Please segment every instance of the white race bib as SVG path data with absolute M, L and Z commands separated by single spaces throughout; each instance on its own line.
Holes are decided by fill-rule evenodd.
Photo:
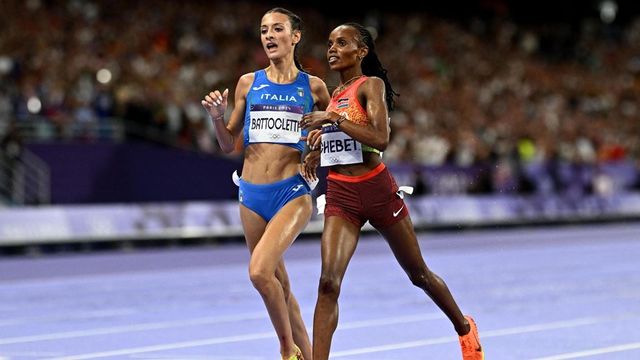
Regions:
M 262 142 L 275 143 L 297 143 L 300 141 L 301 133 L 299 124 L 304 112 L 303 106 L 253 104 L 250 109 L 249 139 L 249 143 L 258 143 Z
M 351 138 L 350 136 L 339 130 L 334 126 L 329 126 L 324 128 L 321 137 L 321 160 L 320 164 L 322 167 L 336 165 L 343 165 L 359 163 L 363 162 L 362 146 L 359 142 Z

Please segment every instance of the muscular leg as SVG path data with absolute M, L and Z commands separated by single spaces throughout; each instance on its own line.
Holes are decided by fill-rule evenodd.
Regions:
M 311 344 L 307 330 L 302 317 L 299 305 L 296 298 L 290 290 L 290 283 L 283 260 L 281 259 L 278 264 L 276 270 L 276 277 L 282 286 L 285 299 L 288 308 L 289 318 L 292 330 L 294 342 L 300 348 L 305 359 L 311 359 Z M 245 231 L 245 235 L 250 252 L 253 253 L 254 248 L 264 231 L 266 224 L 259 215 L 254 215 L 258 218 L 253 224 L 250 231 Z M 259 225 L 261 220 L 262 226 Z
M 291 201 L 276 214 L 266 226 L 259 216 L 244 206 L 240 207 L 240 213 L 248 245 L 252 250 L 249 268 L 249 273 L 251 281 L 262 297 L 277 335 L 280 342 L 280 351 L 283 357 L 291 356 L 294 352 L 294 342 L 291 321 L 289 315 L 289 306 L 285 299 L 285 293 L 282 285 L 276 276 L 276 271 L 282 260 L 282 256 L 309 221 L 311 214 L 311 196 L 301 196 Z M 264 229 L 262 235 L 258 236 L 260 229 Z M 261 220 L 257 224 L 253 222 L 259 219 Z
M 422 289 L 448 317 L 459 335 L 467 334 L 469 330 L 469 323 L 464 317 L 444 281 L 428 268 L 422 256 L 413 226 L 410 217 L 406 216 L 403 220 L 389 227 L 382 229 L 378 229 L 390 246 L 396 258 L 414 285 Z
M 311 344 L 307 330 L 303 320 L 298 302 L 294 295 L 290 289 L 290 284 L 287 272 L 283 261 L 281 260 L 276 270 L 276 276 L 281 284 L 284 292 L 285 300 L 287 304 L 290 323 L 292 329 L 292 333 L 295 344 L 300 348 L 305 359 L 312 359 L 311 354 Z
M 346 271 L 349 262 L 355 250 L 359 238 L 360 228 L 347 220 L 336 216 L 329 216 L 325 221 L 321 247 L 322 261 L 321 275 L 319 283 L 318 296 L 314 314 L 313 329 L 313 360 L 326 360 L 329 356 L 332 337 L 337 326 L 339 309 L 337 300 L 340 292 L 341 283 Z

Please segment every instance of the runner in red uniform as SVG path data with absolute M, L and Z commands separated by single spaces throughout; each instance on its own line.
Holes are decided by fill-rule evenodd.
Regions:
M 313 325 L 313 359 L 329 359 L 332 337 L 338 322 L 338 298 L 343 277 L 357 244 L 362 226 L 367 220 L 380 232 L 390 246 L 396 258 L 414 285 L 422 289 L 439 307 L 451 321 L 458 334 L 464 360 L 480 360 L 484 357 L 473 318 L 463 315 L 443 280 L 428 268 L 422 256 L 410 216 L 394 179 L 381 160 L 382 153 L 388 145 L 390 130 L 388 113 L 393 109 L 395 93 L 375 52 L 373 39 L 367 29 L 357 23 L 348 23 L 333 29 L 329 38 L 327 56 L 331 69 L 340 72 L 341 84 L 334 92 L 327 111 L 317 111 L 305 115 L 300 123 L 303 128 L 314 129 L 309 133 L 308 142 L 315 148 L 321 148 L 307 155 L 305 162 L 307 176 L 314 174 L 318 164 L 330 167 L 327 183 L 324 229 L 322 237 L 322 267 Z

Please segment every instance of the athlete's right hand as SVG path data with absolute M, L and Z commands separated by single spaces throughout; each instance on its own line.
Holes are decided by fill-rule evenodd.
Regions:
M 223 118 L 227 107 L 227 100 L 229 91 L 230 90 L 226 89 L 222 94 L 217 90 L 213 91 L 206 95 L 204 99 L 201 102 L 202 106 L 206 109 L 210 117 L 213 119 Z
M 308 113 L 304 114 L 300 122 L 300 127 L 303 129 L 311 129 L 318 128 L 324 124 L 334 122 L 340 118 L 340 115 L 332 111 L 315 111 Z

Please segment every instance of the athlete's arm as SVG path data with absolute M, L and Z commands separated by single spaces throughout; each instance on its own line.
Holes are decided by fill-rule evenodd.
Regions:
M 317 128 L 326 123 L 334 123 L 344 132 L 357 141 L 381 151 L 385 150 L 389 143 L 390 127 L 388 121 L 388 114 L 385 97 L 385 89 L 383 80 L 376 77 L 369 77 L 358 89 L 357 95 L 359 102 L 365 106 L 369 123 L 365 126 L 356 124 L 346 120 L 338 114 L 332 111 L 317 111 L 310 113 L 304 115 L 301 124 L 301 128 L 312 129 Z
M 310 79 L 310 85 L 314 101 L 315 109 L 318 110 L 325 110 L 329 103 L 330 99 L 330 95 L 326 86 L 325 82 L 319 78 L 315 76 L 310 76 L 309 81 Z
M 234 97 L 235 102 L 234 107 L 229 119 L 228 123 L 225 124 L 224 117 L 224 113 L 227 105 L 228 89 L 222 95 L 222 104 L 218 106 L 222 109 L 222 115 L 218 117 L 212 117 L 216 137 L 221 149 L 226 153 L 234 151 L 236 138 L 240 135 L 243 127 L 246 104 L 246 98 L 251 85 L 254 79 L 254 73 L 249 73 L 240 77 L 237 84 Z M 211 111 L 208 112 L 211 116 Z
M 318 149 L 314 148 L 307 138 L 303 138 L 306 144 L 303 156 L 302 172 L 303 176 L 309 180 L 317 180 L 316 169 L 319 163 L 320 154 Z M 330 100 L 330 96 L 328 90 L 324 81 L 319 78 L 314 76 L 309 76 L 310 85 L 314 101 L 314 108 L 318 110 L 325 110 Z M 313 130 L 309 133 L 312 134 Z
M 339 128 L 351 137 L 361 143 L 372 147 L 380 151 L 384 151 L 388 145 L 390 134 L 390 128 L 388 120 L 388 112 L 385 97 L 385 87 L 382 79 L 375 77 L 370 77 L 358 88 L 357 95 L 360 102 L 365 107 L 369 121 L 367 125 L 363 126 L 347 121 L 339 121 Z

